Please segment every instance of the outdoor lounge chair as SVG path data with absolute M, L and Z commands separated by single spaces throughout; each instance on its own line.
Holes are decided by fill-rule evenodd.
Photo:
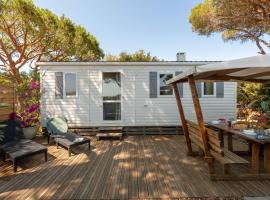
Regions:
M 6 155 L 8 155 L 12 161 L 13 165 L 13 171 L 16 172 L 17 170 L 17 165 L 18 161 L 23 159 L 27 157 L 42 153 L 44 153 L 45 159 L 46 162 L 47 160 L 47 147 L 44 146 L 34 141 L 26 139 L 23 139 L 23 134 L 22 129 L 19 122 L 13 120 L 9 120 L 9 121 L 2 123 L 1 122 L 0 129 L 2 133 L 3 131 L 4 136 L 3 140 L 0 143 L 0 150 L 3 155 L 3 161 L 5 161 L 6 157 Z
M 48 132 L 48 145 L 50 141 L 50 138 L 53 138 L 55 140 L 57 147 L 57 149 L 59 145 L 66 148 L 68 151 L 69 156 L 71 156 L 71 151 L 73 147 L 78 146 L 84 144 L 88 144 L 89 152 L 90 150 L 90 139 L 86 138 L 74 133 L 69 132 L 68 129 L 67 119 L 63 117 L 56 117 L 52 118 L 48 118 L 46 123 L 46 127 Z

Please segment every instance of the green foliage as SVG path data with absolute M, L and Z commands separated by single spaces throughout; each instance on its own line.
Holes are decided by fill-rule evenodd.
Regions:
M 237 98 L 238 102 L 242 107 L 254 110 L 259 112 L 263 112 L 264 111 L 269 110 L 270 96 L 270 89 L 269 85 L 265 85 L 257 83 L 252 83 L 242 82 L 238 84 Z
M 118 56 L 111 55 L 107 55 L 105 58 L 106 61 L 110 61 L 127 62 L 156 62 L 161 61 L 156 57 L 151 55 L 149 52 L 147 53 L 143 50 L 139 50 L 132 54 L 130 53 L 125 52 L 121 52 Z
M 210 36 L 216 33 L 221 33 L 224 41 L 236 41 L 238 40 L 242 42 L 251 41 L 255 42 L 260 51 L 261 54 L 266 54 L 264 48 L 270 48 L 270 42 L 265 39 L 265 37 L 269 37 L 270 33 L 270 1 L 260 0 L 248 1 L 250 0 L 205 0 L 193 8 L 191 14 L 189 18 L 191 24 L 194 31 L 200 35 Z
M 95 61 L 101 59 L 103 56 L 103 51 L 100 49 L 99 44 L 94 36 L 89 33 L 82 27 L 75 24 L 69 19 L 64 16 L 60 17 L 57 16 L 48 10 L 39 8 L 33 4 L 32 0 L 0 0 L 0 60 L 3 64 L 3 68 L 8 72 L 14 76 L 16 81 L 20 83 L 19 69 L 27 63 L 30 64 L 33 62 L 42 60 L 45 61 Z

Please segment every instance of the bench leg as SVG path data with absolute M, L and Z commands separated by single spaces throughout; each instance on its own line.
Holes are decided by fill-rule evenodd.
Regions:
M 91 150 L 91 146 L 89 141 L 88 145 L 89 151 Z
M 68 154 L 70 158 L 71 155 L 71 148 L 68 148 Z
M 223 167 L 223 174 L 225 175 L 229 174 L 229 165 L 224 164 Z
M 57 141 L 56 143 L 56 147 L 58 150 L 59 145 Z
M 2 158 L 4 163 L 6 160 L 6 154 L 7 153 L 3 152 L 3 157 Z
M 210 174 L 214 174 L 215 173 L 214 164 L 214 159 L 211 157 L 206 157 L 206 158 L 208 165 L 209 172 Z
M 13 172 L 17 172 L 17 162 L 15 158 L 13 161 Z
M 47 149 L 44 153 L 45 158 L 45 162 L 47 162 Z

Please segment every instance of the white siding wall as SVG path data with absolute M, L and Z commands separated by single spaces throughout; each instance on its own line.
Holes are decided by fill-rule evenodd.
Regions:
M 185 71 L 188 67 L 154 66 L 121 66 L 117 67 L 113 66 L 77 66 L 73 66 L 41 66 L 41 80 L 42 88 L 41 109 L 43 124 L 47 116 L 65 115 L 68 119 L 71 125 L 80 126 L 93 126 L 120 125 L 124 126 L 145 125 L 156 125 L 160 126 L 171 125 L 180 125 L 176 104 L 175 97 L 167 97 L 149 98 L 149 72 L 154 71 L 160 73 L 171 73 L 175 74 L 176 71 Z M 102 103 L 102 72 L 111 72 L 121 72 L 122 90 L 122 120 L 119 122 L 107 122 L 102 120 L 103 116 Z M 216 119 L 221 117 L 226 118 L 235 117 L 236 105 L 236 83 L 225 83 L 225 92 L 224 98 L 206 97 L 200 98 L 204 113 L 205 121 Z M 78 84 L 78 97 L 66 99 L 55 99 L 55 83 L 54 72 L 76 72 Z M 195 115 L 188 85 L 184 83 L 184 96 L 182 100 L 185 108 L 186 117 L 195 120 Z

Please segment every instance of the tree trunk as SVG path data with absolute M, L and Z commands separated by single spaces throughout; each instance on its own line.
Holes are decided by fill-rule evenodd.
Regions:
M 19 111 L 23 111 L 25 109 L 24 98 L 21 93 L 17 92 L 18 85 L 19 85 L 23 82 L 21 76 L 19 69 L 18 69 L 14 66 L 10 66 L 11 72 L 14 78 L 15 88 L 16 92 L 15 94 L 17 101 L 16 106 Z

